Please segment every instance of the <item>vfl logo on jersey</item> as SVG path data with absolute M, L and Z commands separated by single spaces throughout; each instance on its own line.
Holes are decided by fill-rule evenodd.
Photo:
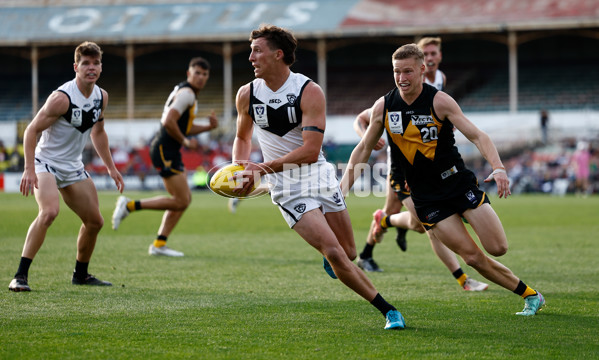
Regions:
M 390 132 L 394 134 L 403 134 L 404 132 L 402 121 L 402 119 L 401 112 L 389 112 L 387 116 L 388 116 L 388 124 Z
M 83 115 L 82 110 L 78 108 L 73 108 L 75 109 L 72 109 L 71 119 L 71 123 L 74 127 L 78 127 L 82 125 L 82 119 Z
M 411 121 L 413 125 L 417 126 L 421 126 L 434 123 L 432 116 L 414 115 L 411 116 Z
M 306 209 L 306 204 L 304 203 L 299 203 L 301 204 L 297 204 L 294 208 L 295 211 L 299 213 L 303 213 Z
M 268 127 L 269 126 L 266 106 L 263 104 L 253 104 L 254 118 L 255 123 L 262 128 Z
M 297 96 L 294 94 L 287 94 L 287 99 L 290 105 L 294 105 L 295 101 L 297 100 Z
M 470 190 L 465 195 L 470 202 L 474 204 L 477 202 L 477 199 L 474 193 Z

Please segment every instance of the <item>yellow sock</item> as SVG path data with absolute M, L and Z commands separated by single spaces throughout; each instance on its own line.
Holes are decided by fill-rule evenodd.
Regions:
M 388 227 L 388 223 L 387 225 L 388 217 L 390 216 L 386 215 L 381 219 L 381 221 L 380 225 L 381 225 L 383 229 L 387 229 Z
M 461 276 L 456 279 L 460 286 L 463 287 L 465 282 L 467 278 L 467 276 L 464 272 Z
M 153 244 L 156 248 L 158 248 L 162 247 L 166 245 L 166 240 L 162 240 L 156 239 Z
M 521 296 L 522 298 L 526 298 L 528 296 L 532 295 L 536 295 L 537 293 L 536 291 L 528 286 L 527 286 L 525 291 L 524 292 Z
M 131 212 L 135 211 L 135 202 L 136 201 L 132 200 L 128 202 L 126 206 L 129 212 Z

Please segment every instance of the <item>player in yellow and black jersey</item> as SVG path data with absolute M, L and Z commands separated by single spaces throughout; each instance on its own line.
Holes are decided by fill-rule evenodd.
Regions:
M 115 231 L 124 218 L 134 211 L 145 209 L 160 210 L 166 210 L 156 238 L 149 248 L 149 254 L 180 257 L 184 253 L 168 248 L 166 242 L 168 237 L 191 202 L 191 192 L 187 180 L 187 176 L 180 152 L 182 147 L 194 149 L 198 146 L 197 140 L 188 138 L 197 134 L 214 129 L 218 126 L 218 120 L 213 112 L 209 118 L 209 125 L 194 124 L 197 106 L 197 96 L 207 83 L 210 73 L 210 65 L 207 60 L 197 56 L 190 61 L 187 71 L 187 79 L 174 87 L 165 104 L 161 120 L 161 126 L 151 143 L 150 152 L 152 163 L 162 178 L 164 185 L 170 196 L 160 196 L 148 199 L 132 200 L 124 196 L 119 197 L 112 218 L 112 226 Z
M 363 138 L 353 151 L 341 183 L 345 195 L 361 173 L 355 171 L 358 165 L 366 163 L 371 152 L 385 129 L 388 134 L 388 141 L 391 145 L 391 161 L 402 169 L 405 175 L 418 216 L 428 233 L 456 252 L 471 266 L 487 279 L 525 298 L 525 308 L 518 315 L 534 315 L 543 305 L 545 301 L 541 293 L 529 287 L 503 265 L 485 254 L 471 237 L 462 220 L 462 216 L 469 222 L 486 251 L 493 256 L 501 256 L 507 252 L 507 239 L 499 218 L 490 205 L 486 193 L 478 189 L 476 177 L 465 166 L 454 143 L 453 126 L 464 134 L 467 139 L 476 145 L 481 154 L 492 166 L 494 170 L 485 181 L 495 180 L 499 197 L 506 197 L 511 194 L 507 174 L 495 146 L 489 136 L 468 120 L 452 97 L 423 83 L 424 55 L 415 43 L 401 46 L 393 55 L 392 62 L 396 89 L 378 99 L 372 107 L 370 124 Z
M 399 89 L 396 88 L 385 95 L 384 116 L 392 160 L 404 172 L 406 180 L 410 187 L 414 202 L 420 204 L 439 201 L 453 198 L 457 192 L 474 185 L 477 192 L 476 178 L 472 172 L 466 168 L 455 144 L 453 132 L 453 125 L 449 119 L 440 119 L 433 109 L 433 100 L 438 91 L 430 85 L 422 83 L 422 91 L 416 99 L 409 105 L 399 95 Z

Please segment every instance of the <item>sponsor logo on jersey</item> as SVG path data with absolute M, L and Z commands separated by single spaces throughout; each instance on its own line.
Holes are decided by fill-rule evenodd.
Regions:
M 270 99 L 269 102 L 269 104 L 278 104 L 282 102 L 280 99 L 276 98 L 272 99 Z
M 445 179 L 454 174 L 458 172 L 458 171 L 456 167 L 457 166 L 453 166 L 453 167 L 441 173 L 441 178 L 444 179 Z
M 85 109 L 91 107 L 91 104 L 87 103 L 83 105 L 84 110 Z
M 438 210 L 436 210 L 432 212 L 427 215 L 426 214 L 426 219 L 429 220 L 433 219 L 438 216 L 440 211 Z
M 411 117 L 411 121 L 413 125 L 417 126 L 422 125 L 420 126 L 434 123 L 432 116 L 428 115 L 412 115 Z

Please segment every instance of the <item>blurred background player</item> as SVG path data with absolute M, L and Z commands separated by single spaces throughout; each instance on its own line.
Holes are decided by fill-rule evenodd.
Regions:
M 17 292 L 31 290 L 28 284 L 28 271 L 35 256 L 43 244 L 48 229 L 59 214 L 60 195 L 69 208 L 78 215 L 82 222 L 77 240 L 77 252 L 75 269 L 72 278 L 72 284 L 83 285 L 110 286 L 110 282 L 100 280 L 88 273 L 88 266 L 97 240 L 97 236 L 103 225 L 104 221 L 100 212 L 97 193 L 94 183 L 87 172 L 82 161 L 82 153 L 89 137 L 93 146 L 104 163 L 110 176 L 114 181 L 118 190 L 122 193 L 124 186 L 123 178 L 115 166 L 111 154 L 107 135 L 104 128 L 104 115 L 108 102 L 108 93 L 96 85 L 102 71 L 102 49 L 94 42 L 84 42 L 77 47 L 74 54 L 74 66 L 75 78 L 61 86 L 49 96 L 46 102 L 24 132 L 24 146 L 25 164 L 20 186 L 21 193 L 27 197 L 31 191 L 38 203 L 39 213 L 28 230 L 18 269 L 8 289 Z
M 439 90 L 444 90 L 446 86 L 446 76 L 439 68 L 439 64 L 441 63 L 442 59 L 441 45 L 442 41 L 440 37 L 424 37 L 416 44 L 422 51 L 424 55 L 425 65 L 424 82 L 433 86 Z
M 182 257 L 183 253 L 172 249 L 166 246 L 168 237 L 191 202 L 191 192 L 187 180 L 187 174 L 181 157 L 181 147 L 196 149 L 199 144 L 195 138 L 189 139 L 188 136 L 193 136 L 218 127 L 218 120 L 213 112 L 209 118 L 209 125 L 199 125 L 193 123 L 196 115 L 197 103 L 197 97 L 208 81 L 210 74 L 210 65 L 207 60 L 200 57 L 192 58 L 188 67 L 186 81 L 179 83 L 169 95 L 165 105 L 161 120 L 161 126 L 151 143 L 150 152 L 153 166 L 157 169 L 170 196 L 159 196 L 147 199 L 132 200 L 124 196 L 119 197 L 112 218 L 112 226 L 114 230 L 118 229 L 120 222 L 132 212 L 148 209 L 153 210 L 165 210 L 156 238 L 149 248 L 149 254 L 177 257 Z
M 373 218 L 365 246 L 359 256 L 358 263 L 359 267 L 366 271 L 373 272 L 383 271 L 373 259 L 373 250 L 376 243 L 381 242 L 388 227 L 395 227 L 397 232 L 396 242 L 403 252 L 407 250 L 406 234 L 409 229 L 423 234 L 425 230 L 415 213 L 409 191 L 405 188 L 403 172 L 391 162 L 388 147 L 387 152 L 389 170 L 386 201 L 384 208 L 376 210 L 373 214 Z M 424 37 L 417 44 L 424 54 L 425 65 L 424 82 L 433 86 L 439 90 L 444 90 L 446 83 L 446 75 L 438 68 L 442 59 L 441 42 L 441 37 Z M 435 253 L 445 265 L 463 289 L 470 291 L 483 291 L 488 288 L 488 284 L 478 281 L 467 276 L 463 271 L 454 253 L 436 239 L 430 238 L 431 245 Z M 366 109 L 360 113 L 354 122 L 354 129 L 362 138 L 370 121 L 370 109 Z M 381 137 L 375 145 L 374 150 L 382 149 L 386 141 Z M 400 212 L 403 205 L 408 207 L 408 211 Z

